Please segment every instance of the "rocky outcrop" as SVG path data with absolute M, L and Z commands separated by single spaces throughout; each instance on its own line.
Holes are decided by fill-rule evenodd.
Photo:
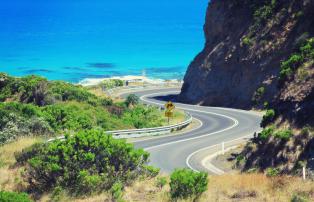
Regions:
M 295 77 L 281 81 L 279 77 L 281 62 L 288 59 L 290 55 L 299 49 L 300 44 L 310 37 L 314 36 L 314 0 L 308 0 L 234 0 L 212 0 L 209 4 L 206 16 L 206 22 L 204 26 L 206 41 L 205 47 L 190 65 L 185 76 L 181 94 L 178 99 L 184 102 L 204 105 L 243 108 L 247 109 L 253 107 L 262 108 L 266 102 L 282 111 L 289 110 L 299 114 L 309 121 L 308 110 L 313 110 L 313 88 L 314 84 L 313 73 L 313 63 L 309 64 L 306 71 L 308 71 L 307 78 L 302 80 Z M 303 111 L 308 115 L 302 115 Z

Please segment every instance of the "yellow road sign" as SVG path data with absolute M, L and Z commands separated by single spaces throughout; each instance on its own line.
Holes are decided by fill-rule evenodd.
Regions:
M 171 111 L 175 109 L 175 105 L 170 101 L 169 102 L 165 104 L 165 108 L 169 111 Z

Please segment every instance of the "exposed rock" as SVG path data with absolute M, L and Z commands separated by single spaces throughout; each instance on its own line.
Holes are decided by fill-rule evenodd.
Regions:
M 264 102 L 268 102 L 272 105 L 280 106 L 278 110 L 286 110 L 292 106 L 301 113 L 313 106 L 313 88 L 314 84 L 313 77 L 303 81 L 293 79 L 286 84 L 279 83 L 279 74 L 281 61 L 286 60 L 291 54 L 297 50 L 300 42 L 309 37 L 314 35 L 314 0 L 277 0 L 271 11 L 271 13 L 265 21 L 258 23 L 254 14 L 258 9 L 266 5 L 270 5 L 272 1 L 268 0 L 258 0 L 254 1 L 244 0 L 212 0 L 209 4 L 206 16 L 206 21 L 204 28 L 206 43 L 202 52 L 198 55 L 190 65 L 185 76 L 181 94 L 180 93 L 179 100 L 190 103 L 204 105 L 243 108 L 250 108 L 254 107 L 261 108 Z M 265 91 L 258 103 L 252 100 L 258 88 L 264 87 Z M 313 70 L 313 63 L 307 68 Z

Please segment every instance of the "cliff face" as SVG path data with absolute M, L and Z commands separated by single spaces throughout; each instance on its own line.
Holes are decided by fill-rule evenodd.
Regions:
M 204 26 L 206 41 L 205 47 L 190 65 L 185 76 L 182 91 L 178 100 L 195 104 L 241 108 L 261 108 L 265 105 L 277 106 L 279 111 L 288 109 L 299 113 L 302 118 L 309 120 L 308 115 L 302 113 L 313 109 L 314 103 L 313 94 L 314 88 L 313 63 L 311 59 L 306 60 L 307 65 L 304 69 L 307 78 L 300 79 L 297 74 L 297 68 L 293 69 L 293 74 L 286 78 L 280 78 L 282 62 L 288 59 L 294 53 L 299 51 L 300 47 L 307 40 L 314 35 L 314 0 L 212 0 L 209 4 L 206 16 L 206 22 Z M 291 114 L 287 114 L 288 119 Z

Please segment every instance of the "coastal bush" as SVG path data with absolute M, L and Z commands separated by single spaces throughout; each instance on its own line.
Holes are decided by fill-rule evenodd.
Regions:
M 265 91 L 265 87 L 261 86 L 263 87 L 259 87 L 255 92 L 253 96 L 253 100 L 256 104 L 257 103 L 261 100 L 264 95 L 266 90 Z
M 142 105 L 138 105 L 131 109 L 127 110 L 121 117 L 124 123 L 132 125 L 136 128 L 144 128 L 156 127 L 162 125 L 163 120 L 161 116 L 160 117 L 160 113 L 156 107 L 145 107 Z
M 242 154 L 238 154 L 236 157 L 235 167 L 237 168 L 245 162 L 246 160 L 245 156 Z
M 30 189 L 38 191 L 47 191 L 57 186 L 61 187 L 68 190 L 77 195 L 106 190 L 109 190 L 116 182 L 120 182 L 124 184 L 128 184 L 146 172 L 145 164 L 147 163 L 149 154 L 141 149 L 135 149 L 133 145 L 127 143 L 123 140 L 117 140 L 108 135 L 103 132 L 95 130 L 77 132 L 74 136 L 66 135 L 64 140 L 56 140 L 41 147 L 34 153 L 27 151 L 34 156 L 29 159 L 26 168 L 26 176 L 30 184 Z
M 20 193 L 12 192 L 0 191 L 0 201 L 3 202 L 32 202 L 26 193 Z
M 17 164 L 21 165 L 25 165 L 29 159 L 33 158 L 36 155 L 41 151 L 44 150 L 46 145 L 41 143 L 36 143 L 31 146 L 24 149 L 20 152 L 13 153 L 16 160 Z
M 156 181 L 156 185 L 161 191 L 162 189 L 167 183 L 168 182 L 166 177 L 158 177 Z
M 0 145 L 14 140 L 18 138 L 23 136 L 36 135 L 49 135 L 53 133 L 53 131 L 49 124 L 41 117 L 35 116 L 40 113 L 37 108 L 29 104 L 13 103 L 1 103 L 0 106 Z
M 262 5 L 257 5 L 257 7 L 254 12 L 253 17 L 254 15 L 254 23 L 253 28 L 255 28 L 256 29 L 252 31 L 257 31 L 258 28 L 266 24 L 266 23 L 271 16 L 273 16 L 274 11 L 277 5 L 277 0 L 269 0 L 271 1 L 266 1 L 266 4 Z
M 145 165 L 144 167 L 145 169 L 145 175 L 149 177 L 153 178 L 157 176 L 159 174 L 160 170 L 159 168 L 156 168 L 152 166 Z
M 273 126 L 269 126 L 271 127 L 268 127 L 262 130 L 262 132 L 258 134 L 258 138 L 262 140 L 266 140 L 273 134 L 275 127 Z
M 14 140 L 19 137 L 29 135 L 48 135 L 62 133 L 65 131 L 75 131 L 95 128 L 105 130 L 125 129 L 151 127 L 161 126 L 163 123 L 159 113 L 156 108 L 149 108 L 138 104 L 138 98 L 130 96 L 128 102 L 137 105 L 133 108 L 127 108 L 124 102 L 118 103 L 113 103 L 112 99 L 104 98 L 100 98 L 89 92 L 86 88 L 60 81 L 48 81 L 44 78 L 36 76 L 29 76 L 18 78 L 8 76 L 8 74 L 0 73 L 0 100 L 5 101 L 0 103 L 0 144 Z
M 274 177 L 279 175 L 279 170 L 275 168 L 267 168 L 266 171 L 266 176 L 269 177 Z
M 284 79 L 292 75 L 293 72 L 301 65 L 304 60 L 303 56 L 298 54 L 293 54 L 288 60 L 281 63 L 280 78 L 283 79 Z
M 170 179 L 170 191 L 171 197 L 175 199 L 177 198 L 181 198 L 186 199 L 190 197 L 197 198 L 204 192 L 207 190 L 208 182 L 208 178 L 207 180 L 208 174 L 204 172 L 202 172 L 198 173 L 188 169 L 177 169 L 171 174 Z
M 115 182 L 112 187 L 111 186 L 110 192 L 113 198 L 114 199 L 118 201 L 124 201 L 122 200 L 123 192 L 123 184 L 120 182 Z
M 263 116 L 261 124 L 261 127 L 265 127 L 265 126 L 273 121 L 275 117 L 275 110 L 271 109 L 269 109 L 265 112 L 267 113 Z
M 290 77 L 291 75 L 295 73 L 297 69 L 305 63 L 305 62 L 314 60 L 314 38 L 309 38 L 311 39 L 306 40 L 305 44 L 302 45 L 299 50 L 299 53 L 295 53 L 290 56 L 288 60 L 284 61 L 281 63 L 280 74 L 279 78 L 282 80 L 283 80 Z
M 138 96 L 134 94 L 129 94 L 131 95 L 128 95 L 125 102 L 127 106 L 133 105 L 131 106 L 133 106 L 138 104 L 139 102 L 139 97 Z
M 279 139 L 287 141 L 288 140 L 293 136 L 293 134 L 291 130 L 281 130 L 277 131 L 274 135 L 274 137 L 279 138 Z
M 252 42 L 252 40 L 248 37 L 244 37 L 242 41 L 244 45 L 249 46 L 251 46 Z
M 291 197 L 291 202 L 310 202 L 309 197 L 304 194 L 300 193 L 302 194 L 293 194 L 292 199 Z
M 103 84 L 101 84 L 104 89 L 111 89 L 116 87 L 120 87 L 124 85 L 124 82 L 122 80 L 118 79 L 108 79 L 110 80 L 106 80 L 101 83 Z
M 60 81 L 55 81 L 50 83 L 50 90 L 56 99 L 61 98 L 61 101 L 70 101 L 87 102 L 93 100 L 97 100 L 97 97 L 93 94 L 89 92 L 84 88 L 81 86 L 71 84 L 66 82 Z

